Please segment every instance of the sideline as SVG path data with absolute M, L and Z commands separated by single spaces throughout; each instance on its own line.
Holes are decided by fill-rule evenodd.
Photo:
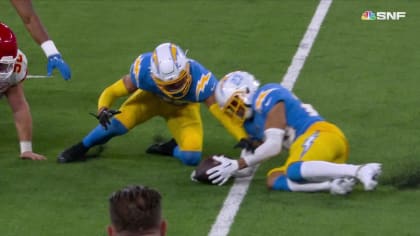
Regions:
M 325 17 L 331 5 L 333 0 L 321 0 L 311 21 L 307 28 L 306 32 L 299 45 L 298 49 L 293 58 L 292 62 L 283 78 L 281 84 L 288 89 L 292 90 L 297 79 L 315 40 Z M 230 190 L 228 195 L 225 200 L 222 208 L 208 235 L 209 236 L 227 236 L 229 232 L 230 228 L 234 221 L 234 219 L 241 203 L 247 192 L 251 181 L 258 167 L 258 165 L 251 176 L 244 178 L 239 178 L 235 179 L 234 183 Z

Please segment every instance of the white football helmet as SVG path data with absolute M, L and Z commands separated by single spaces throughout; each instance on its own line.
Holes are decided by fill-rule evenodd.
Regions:
M 180 47 L 172 43 L 164 43 L 157 46 L 152 55 L 151 60 L 151 69 L 152 77 L 154 81 L 161 91 L 171 98 L 176 99 L 180 99 L 184 97 L 188 92 L 192 82 L 192 78 L 190 72 L 190 65 L 189 60 L 184 53 Z
M 2 23 L 0 23 L 0 80 L 3 80 L 8 79 L 13 72 L 18 50 L 17 41 L 15 36 L 11 29 L 6 25 Z
M 216 99 L 219 105 L 226 114 L 231 117 L 237 119 L 242 122 L 252 116 L 252 100 L 254 95 L 260 84 L 253 75 L 247 72 L 241 71 L 236 71 L 228 74 L 218 83 L 215 92 Z

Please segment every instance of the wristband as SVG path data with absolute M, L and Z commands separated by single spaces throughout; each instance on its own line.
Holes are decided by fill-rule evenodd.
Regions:
M 32 152 L 32 142 L 30 141 L 20 141 L 20 150 L 21 154 L 25 152 Z
M 58 50 L 55 45 L 53 41 L 52 40 L 48 40 L 46 41 L 41 44 L 41 48 L 42 48 L 46 56 L 48 57 L 55 54 L 59 54 Z

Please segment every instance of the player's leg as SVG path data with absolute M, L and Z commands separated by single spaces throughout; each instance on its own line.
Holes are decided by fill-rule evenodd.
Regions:
M 201 118 L 200 113 L 200 103 L 192 103 L 181 107 L 177 107 L 169 114 L 165 118 L 167 119 L 167 123 L 171 133 L 176 141 L 177 145 L 173 148 L 173 156 L 180 160 L 183 164 L 188 165 L 197 165 L 201 159 L 203 138 L 203 131 Z
M 328 191 L 332 194 L 346 194 L 352 191 L 355 182 L 353 179 L 345 178 L 339 178 L 327 181 L 315 182 L 296 182 L 289 179 L 284 173 L 281 167 L 280 168 L 276 168 L 270 171 L 267 177 L 267 185 L 269 189 L 274 190 L 294 192 L 317 192 Z
M 287 167 L 286 172 L 288 178 L 296 182 L 313 181 L 325 181 L 341 177 L 352 176 L 359 166 L 354 165 L 340 165 L 348 160 L 348 144 L 342 132 L 335 126 L 326 122 L 317 122 L 310 127 L 306 132 L 297 138 L 291 147 L 289 155 L 285 165 Z
M 138 90 L 133 94 L 121 105 L 120 109 L 121 113 L 112 118 L 111 123 L 106 130 L 102 125 L 96 126 L 88 135 L 84 137 L 82 141 L 60 153 L 57 160 L 61 163 L 65 163 L 87 159 L 85 155 L 90 148 L 96 145 L 104 144 L 112 138 L 126 133 L 138 124 L 143 122 L 149 119 L 155 115 L 153 107 L 156 107 L 157 98 L 145 91 Z
M 286 164 L 287 168 L 287 177 L 292 180 L 297 182 L 314 181 L 324 181 L 346 177 L 354 177 L 358 179 L 363 183 L 366 190 L 371 190 L 376 187 L 377 183 L 376 178 L 380 173 L 381 165 L 376 163 L 372 163 L 365 165 L 359 165 L 345 164 L 348 158 L 348 143 L 343 133 L 334 125 L 324 122 L 319 122 L 312 127 L 303 135 L 297 139 L 292 148 L 291 155 Z
M 176 138 L 172 138 L 166 141 L 159 141 L 151 145 L 146 149 L 146 153 L 150 154 L 154 154 L 168 156 L 173 156 L 173 152 L 178 145 L 175 139 Z
M 331 180 L 344 177 L 342 172 L 335 172 L 334 168 L 330 173 L 328 164 L 333 164 L 329 162 L 336 162 L 343 163 L 347 160 L 348 154 L 348 148 L 347 143 L 342 133 L 337 133 L 328 134 L 322 124 L 314 125 L 306 132 L 297 138 L 289 150 L 289 156 L 283 166 L 270 170 L 267 176 L 267 186 L 271 189 L 275 190 L 313 192 L 322 191 L 334 191 L 331 189 L 337 189 Z M 344 184 L 341 192 L 346 193 L 352 189 L 351 182 Z M 319 169 L 305 168 L 307 162 L 312 163 L 316 162 L 322 166 L 316 167 Z

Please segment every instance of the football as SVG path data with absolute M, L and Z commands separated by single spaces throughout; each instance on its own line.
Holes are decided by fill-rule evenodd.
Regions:
M 220 164 L 221 163 L 213 159 L 213 155 L 210 156 L 206 157 L 199 163 L 199 164 L 192 173 L 191 175 L 191 179 L 194 181 L 195 181 L 208 184 L 212 184 L 210 180 L 209 181 L 209 177 L 206 173 L 206 171 Z

